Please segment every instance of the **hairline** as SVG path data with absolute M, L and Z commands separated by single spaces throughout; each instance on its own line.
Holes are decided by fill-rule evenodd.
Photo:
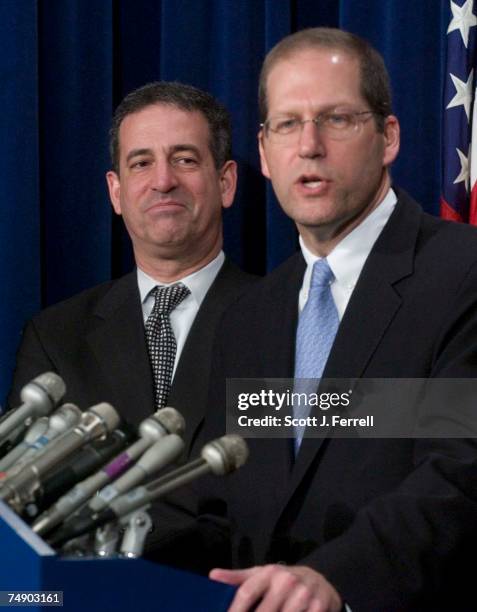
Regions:
M 299 53 L 317 51 L 340 52 L 355 60 L 358 66 L 359 88 L 360 95 L 374 113 L 374 124 L 381 133 L 384 128 L 384 119 L 392 113 L 392 103 L 389 76 L 381 54 L 365 40 L 353 34 L 331 28 L 310 28 L 290 35 L 275 45 L 266 56 L 261 69 L 259 83 L 259 107 L 260 119 L 262 123 L 266 121 L 269 109 L 268 102 L 268 84 L 270 75 L 274 68 L 282 62 L 295 56 Z M 383 72 L 378 67 L 378 74 L 385 77 L 381 84 L 385 87 L 386 97 L 386 112 L 378 112 L 371 102 L 366 87 L 369 82 L 369 78 L 364 72 L 371 67 L 375 67 L 382 63 Z M 335 40 L 326 39 L 326 35 L 333 31 L 340 32 L 350 37 L 335 38 Z M 321 39 L 313 37 L 313 30 L 321 30 L 325 36 Z M 300 34 L 304 35 L 299 41 L 293 38 Z

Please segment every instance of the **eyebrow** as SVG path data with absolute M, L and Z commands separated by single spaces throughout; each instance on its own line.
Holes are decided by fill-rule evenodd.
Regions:
M 126 158 L 126 163 L 130 161 L 133 158 L 138 156 L 147 155 L 152 155 L 153 153 L 151 149 L 145 148 L 141 148 L 139 149 L 134 149 L 129 152 Z
M 175 145 L 171 148 L 170 153 L 174 154 L 175 153 L 187 151 L 194 153 L 197 157 L 202 158 L 201 153 L 198 147 L 192 144 L 186 143 L 185 144 L 181 144 Z
M 348 110 L 348 109 L 355 105 L 348 102 L 337 102 L 339 103 L 328 104 L 323 106 L 319 111 L 315 112 L 315 114 L 320 114 L 335 111 L 338 109 Z M 273 117 L 286 116 L 294 116 L 302 114 L 294 110 L 281 110 L 274 113 Z
M 192 144 L 187 143 L 183 144 L 179 144 L 172 146 L 169 153 L 174 154 L 180 152 L 188 151 L 192 152 L 200 158 L 202 157 L 199 148 Z M 132 149 L 126 157 L 126 164 L 132 159 L 139 156 L 150 155 L 154 154 L 151 148 L 139 148 L 137 149 Z

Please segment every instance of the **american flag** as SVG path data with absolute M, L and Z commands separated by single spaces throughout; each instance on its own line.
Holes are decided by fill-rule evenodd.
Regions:
M 477 107 L 474 103 L 477 80 L 477 59 L 476 54 L 477 18 L 473 0 L 450 0 L 450 7 L 452 16 L 447 31 L 447 59 L 444 92 L 443 144 L 442 151 L 442 190 L 440 208 L 442 218 L 477 224 Z

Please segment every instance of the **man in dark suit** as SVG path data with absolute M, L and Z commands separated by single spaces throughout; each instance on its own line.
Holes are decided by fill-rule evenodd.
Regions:
M 229 308 L 218 330 L 210 413 L 205 420 L 204 439 L 214 437 L 224 430 L 225 379 L 263 377 L 386 378 L 475 377 L 477 373 L 477 237 L 475 229 L 451 224 L 427 215 L 407 194 L 391 186 L 389 168 L 399 150 L 399 120 L 392 114 L 388 79 L 382 59 L 364 40 L 338 30 L 316 28 L 288 36 L 268 54 L 261 74 L 260 99 L 263 122 L 259 135 L 262 172 L 271 180 L 283 210 L 295 221 L 300 234 L 301 250 Z M 300 446 L 287 439 L 249 439 L 250 455 L 247 465 L 226 480 L 210 482 L 209 494 L 201 498 L 201 515 L 226 515 L 232 526 L 231 566 L 246 569 L 213 569 L 211 577 L 240 587 L 229 611 L 334 611 L 348 606 L 354 611 L 475 610 L 476 594 L 470 595 L 476 542 L 477 506 L 477 444 L 466 439 L 344 439 L 331 435 L 324 440 L 305 436 Z M 315 269 L 327 269 L 327 282 L 315 282 Z M 306 320 L 317 313 L 327 322 L 308 325 Z M 322 297 L 311 316 L 309 307 L 318 291 Z M 321 419 L 319 408 L 311 412 Z
M 49 370 L 57 371 L 68 385 L 66 399 L 84 408 L 100 401 L 110 401 L 128 421 L 136 425 L 158 407 L 145 332 L 145 324 L 154 306 L 153 287 L 183 286 L 188 293 L 169 315 L 176 346 L 172 387 L 166 403 L 183 411 L 186 421 L 186 441 L 190 441 L 203 415 L 206 397 L 212 341 L 215 325 L 227 304 L 249 283 L 251 278 L 225 259 L 222 249 L 222 209 L 231 206 L 236 188 L 236 164 L 231 158 L 231 127 L 228 112 L 212 96 L 193 87 L 177 83 L 160 82 L 149 84 L 129 94 L 117 108 L 112 124 L 110 144 L 113 168 L 106 176 L 114 212 L 122 216 L 132 241 L 137 269 L 116 281 L 108 282 L 43 311 L 27 324 L 18 353 L 16 368 L 8 403 L 10 407 L 18 405 L 21 387 L 39 373 Z

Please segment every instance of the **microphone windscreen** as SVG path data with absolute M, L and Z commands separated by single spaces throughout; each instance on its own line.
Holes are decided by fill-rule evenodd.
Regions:
M 169 433 L 174 433 L 180 435 L 184 434 L 185 428 L 185 422 L 184 417 L 174 408 L 170 407 L 166 407 L 157 411 L 154 416 Z
M 106 427 L 107 431 L 112 431 L 118 426 L 120 422 L 120 418 L 117 412 L 112 405 L 106 402 L 102 402 L 90 408 L 89 408 L 88 412 L 94 413 L 96 415 L 103 421 Z
M 237 435 L 227 435 L 210 442 L 204 446 L 201 452 L 201 456 L 208 464 L 212 472 L 217 475 L 222 475 L 227 474 L 241 467 L 247 460 L 249 453 L 248 447 L 244 439 Z
M 31 382 L 24 386 L 20 393 L 21 399 L 24 403 L 36 403 L 38 400 L 38 396 L 47 396 L 46 398 L 52 406 L 56 405 L 66 393 L 66 386 L 62 378 L 57 374 L 53 372 L 46 372 L 34 378 Z

